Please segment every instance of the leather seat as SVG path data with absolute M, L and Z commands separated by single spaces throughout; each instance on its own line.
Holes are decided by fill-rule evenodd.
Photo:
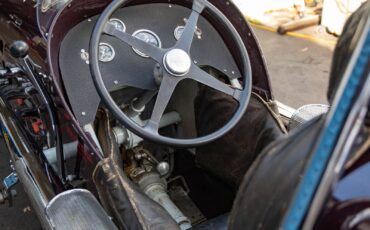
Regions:
M 243 117 L 240 121 L 231 131 L 221 138 L 209 144 L 197 148 L 195 159 L 198 166 L 203 169 L 214 175 L 232 187 L 236 191 L 246 171 L 265 147 L 274 141 L 282 137 L 286 131 L 284 126 L 280 121 L 277 115 L 261 97 L 253 93 L 251 96 L 247 110 Z M 229 96 L 207 87 L 201 86 L 198 95 L 195 100 L 195 108 L 196 122 L 198 135 L 202 136 L 217 130 L 225 124 L 230 118 L 237 107 L 237 103 Z
M 322 118 L 318 118 L 302 126 L 287 136 L 283 134 L 284 130 L 274 114 L 260 97 L 253 93 L 245 116 L 237 126 L 229 133 L 215 142 L 197 149 L 196 161 L 200 167 L 215 175 L 235 188 L 239 188 L 239 194 L 234 202 L 232 214 L 214 218 L 193 229 L 227 229 L 227 222 L 232 229 L 256 229 L 263 226 L 267 229 L 275 228 L 276 220 L 281 218 L 300 179 L 306 162 L 309 158 L 313 148 L 312 144 L 317 138 L 323 124 Z M 226 121 L 231 114 L 235 105 L 233 100 L 211 89 L 202 89 L 196 101 L 196 109 L 198 130 L 202 135 L 212 131 Z M 263 218 L 267 218 L 271 222 L 265 223 Z M 248 169 L 247 175 L 243 178 Z

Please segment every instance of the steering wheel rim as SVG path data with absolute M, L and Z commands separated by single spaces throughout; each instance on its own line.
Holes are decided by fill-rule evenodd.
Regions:
M 252 72 L 248 53 L 242 40 L 239 34 L 228 19 L 213 5 L 206 0 L 194 0 L 191 14 L 181 37 L 174 47 L 167 49 L 162 49 L 151 45 L 133 37 L 127 33 L 116 30 L 113 26 L 108 23 L 110 17 L 116 10 L 130 1 L 128 0 L 115 0 L 108 5 L 99 18 L 94 28 L 90 41 L 90 68 L 95 87 L 102 101 L 115 117 L 119 121 L 132 132 L 141 137 L 157 143 L 178 147 L 194 147 L 206 144 L 220 138 L 228 132 L 240 121 L 246 110 L 250 99 L 252 83 Z M 163 68 L 163 79 L 160 85 L 155 105 L 152 114 L 152 116 L 145 127 L 140 126 L 125 114 L 114 101 L 104 83 L 99 67 L 98 48 L 102 33 L 113 36 L 123 41 L 132 47 L 138 48 L 147 55 L 158 62 Z M 163 136 L 158 133 L 160 120 L 177 84 L 181 81 L 189 78 L 197 81 L 218 90 L 231 96 L 239 102 L 239 106 L 230 120 L 221 128 L 205 136 L 187 139 L 182 139 Z M 222 83 L 212 76 L 207 74 L 191 61 L 190 54 L 190 50 L 199 16 L 206 7 L 225 25 L 231 34 L 239 50 L 242 61 L 243 73 L 243 90 L 234 89 Z M 173 65 L 169 56 L 183 59 L 182 66 Z M 159 100 L 165 100 L 168 102 L 163 103 Z M 183 52 L 187 53 L 188 59 Z M 190 58 L 190 67 L 188 62 Z M 172 90 L 168 96 L 170 89 Z

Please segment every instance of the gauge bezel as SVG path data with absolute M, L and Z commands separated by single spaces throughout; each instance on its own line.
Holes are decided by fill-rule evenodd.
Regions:
M 180 29 L 183 29 L 184 31 L 185 27 L 186 26 L 177 26 L 174 31 L 174 36 L 177 41 L 181 38 L 181 36 L 179 37 L 178 38 L 177 34 Z
M 158 47 L 158 48 L 162 48 L 162 43 L 158 35 L 154 32 L 150 30 L 146 29 L 140 29 L 133 32 L 132 36 L 135 37 L 136 37 L 136 35 L 143 32 L 151 34 L 157 41 L 159 46 Z M 132 48 L 135 53 L 140 56 L 145 58 L 149 58 L 149 56 L 143 53 L 135 48 Z
M 98 57 L 99 61 L 104 62 L 104 63 L 111 62 L 115 57 L 115 51 L 112 45 L 111 45 L 107 43 L 102 42 L 98 44 L 100 45 L 99 46 L 98 48 L 99 50 L 101 46 L 105 46 L 109 47 L 112 51 L 112 56 L 109 57 L 109 59 L 102 60 L 100 56 Z
M 109 19 L 109 22 L 107 23 L 115 21 L 121 24 L 122 25 L 124 30 L 120 32 L 126 32 L 126 28 L 127 30 L 126 25 L 122 20 L 121 20 L 117 18 L 113 18 Z

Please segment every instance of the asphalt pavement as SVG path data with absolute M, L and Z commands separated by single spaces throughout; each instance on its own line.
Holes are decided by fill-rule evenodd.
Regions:
M 273 92 L 275 99 L 296 109 L 307 104 L 327 104 L 326 90 L 327 90 L 334 46 L 334 45 L 286 35 L 281 35 L 269 31 L 258 29 L 254 29 L 265 59 L 270 77 Z M 303 34 L 309 34 L 316 37 L 322 37 L 326 38 L 328 36 L 322 28 L 318 27 L 313 27 L 300 31 Z
M 326 91 L 332 55 L 332 47 L 304 39 L 288 36 L 282 36 L 272 32 L 258 29 L 254 29 L 260 43 L 268 68 L 272 84 L 273 91 L 276 99 L 292 107 L 297 108 L 305 104 L 320 103 L 327 103 L 326 96 Z M 14 230 L 25 229 L 32 230 L 41 228 L 36 216 L 29 202 L 21 185 L 19 183 L 16 188 L 18 194 L 14 201 L 14 207 L 8 207 L 7 204 L 0 206 L 0 229 L 5 230 Z M 0 148 L 2 157 L 0 159 L 0 180 L 10 173 L 9 160 L 8 153 L 1 143 Z

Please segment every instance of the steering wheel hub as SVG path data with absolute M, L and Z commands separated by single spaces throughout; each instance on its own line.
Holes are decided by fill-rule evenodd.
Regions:
M 167 71 L 172 75 L 175 76 L 183 76 L 188 73 L 191 67 L 191 61 L 190 57 L 184 50 L 180 49 L 172 49 L 165 54 L 164 59 L 164 66 Z

